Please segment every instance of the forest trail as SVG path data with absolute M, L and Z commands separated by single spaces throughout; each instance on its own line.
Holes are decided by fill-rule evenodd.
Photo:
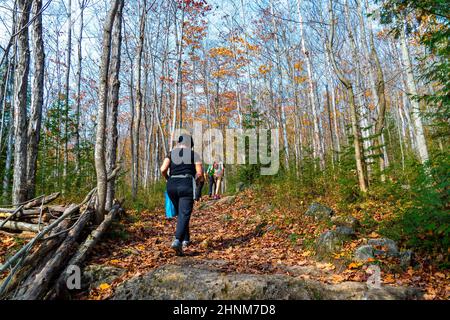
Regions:
M 365 283 L 370 275 L 361 264 L 337 264 L 317 261 L 313 256 L 310 241 L 302 238 L 301 232 L 312 235 L 316 233 L 315 224 L 308 223 L 307 219 L 302 219 L 305 225 L 278 223 L 283 213 L 275 211 L 278 216 L 270 222 L 262 218 L 268 207 L 253 202 L 253 192 L 248 190 L 238 195 L 225 197 L 217 201 L 207 200 L 196 204 L 191 220 L 191 244 L 185 251 L 183 257 L 177 257 L 170 247 L 177 220 L 166 220 L 162 209 L 138 212 L 129 210 L 126 217 L 116 224 L 113 231 L 94 250 L 88 264 L 122 268 L 126 271 L 109 283 L 98 282 L 96 287 L 91 289 L 88 295 L 82 294 L 81 299 L 109 299 L 117 286 L 129 279 L 168 265 L 209 265 L 222 274 L 273 274 L 293 276 L 299 279 L 316 280 L 324 284 L 336 284 L 354 282 Z M 394 282 L 389 274 L 384 277 L 384 284 L 407 287 L 410 281 L 398 277 Z M 294 239 L 292 234 L 298 234 L 299 239 Z

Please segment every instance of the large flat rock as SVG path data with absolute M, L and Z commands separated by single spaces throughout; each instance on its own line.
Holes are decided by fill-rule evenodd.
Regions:
M 345 282 L 338 284 L 330 284 L 283 275 L 264 275 L 229 273 L 224 273 L 210 268 L 181 265 L 165 265 L 153 271 L 130 279 L 121 284 L 116 290 L 112 298 L 116 300 L 200 300 L 213 299 L 234 300 L 249 299 L 262 300 L 271 299 L 312 300 L 323 299 L 330 300 L 399 299 L 413 299 L 420 298 L 421 294 L 418 290 L 412 288 L 384 286 L 380 289 L 369 289 L 365 283 L 353 282 Z

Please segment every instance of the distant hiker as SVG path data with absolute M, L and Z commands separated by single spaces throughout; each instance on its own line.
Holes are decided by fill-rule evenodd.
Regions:
M 207 171 L 209 187 L 209 194 L 208 192 L 209 197 L 215 197 L 216 183 L 215 171 L 218 165 L 216 161 L 214 161 L 213 164 L 209 165 Z
M 207 172 L 208 177 L 209 175 L 209 196 L 214 198 L 212 199 L 219 199 L 220 197 L 219 193 L 220 193 L 221 182 L 223 178 L 224 172 L 224 168 L 223 163 L 218 161 L 214 161 L 214 163 L 208 167 Z
M 178 143 L 165 158 L 161 167 L 161 172 L 167 181 L 167 192 L 174 206 L 178 216 L 176 229 L 175 238 L 171 246 L 176 252 L 177 255 L 181 255 L 184 248 L 188 245 L 190 240 L 189 227 L 189 223 L 193 207 L 195 196 L 196 184 L 203 181 L 203 173 L 202 162 L 199 155 L 193 151 L 194 142 L 191 136 L 187 134 L 183 134 L 178 138 Z
M 221 188 L 221 183 L 223 179 L 224 175 L 225 168 L 224 167 L 223 162 L 219 161 L 217 164 L 217 168 L 215 170 L 215 174 L 214 172 L 216 182 L 216 186 L 215 199 L 219 199 L 220 198 Z

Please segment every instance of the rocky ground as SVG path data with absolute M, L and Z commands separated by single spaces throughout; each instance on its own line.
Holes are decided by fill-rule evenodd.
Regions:
M 75 297 L 81 299 L 238 299 L 243 298 L 306 299 L 449 299 L 449 274 L 430 267 L 428 271 L 415 260 L 412 251 L 400 250 L 395 242 L 372 233 L 369 238 L 360 238 L 358 218 L 338 215 L 330 208 L 318 203 L 311 203 L 305 212 L 296 212 L 300 219 L 290 219 L 288 214 L 278 210 L 269 204 L 253 201 L 254 193 L 248 190 L 236 196 L 226 197 L 218 201 L 204 201 L 197 205 L 191 221 L 192 243 L 183 257 L 176 257 L 170 248 L 176 222 L 165 220 L 163 210 L 135 212 L 129 210 L 127 217 L 116 224 L 109 236 L 95 249 L 84 273 L 83 286 L 84 291 Z M 376 288 L 376 265 L 380 267 L 380 289 Z

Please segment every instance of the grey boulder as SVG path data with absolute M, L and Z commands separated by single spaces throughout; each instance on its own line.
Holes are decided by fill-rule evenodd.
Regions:
M 309 216 L 314 217 L 315 220 L 330 220 L 334 213 L 333 209 L 330 208 L 326 206 L 316 202 L 313 202 L 309 207 L 305 213 L 305 215 Z

